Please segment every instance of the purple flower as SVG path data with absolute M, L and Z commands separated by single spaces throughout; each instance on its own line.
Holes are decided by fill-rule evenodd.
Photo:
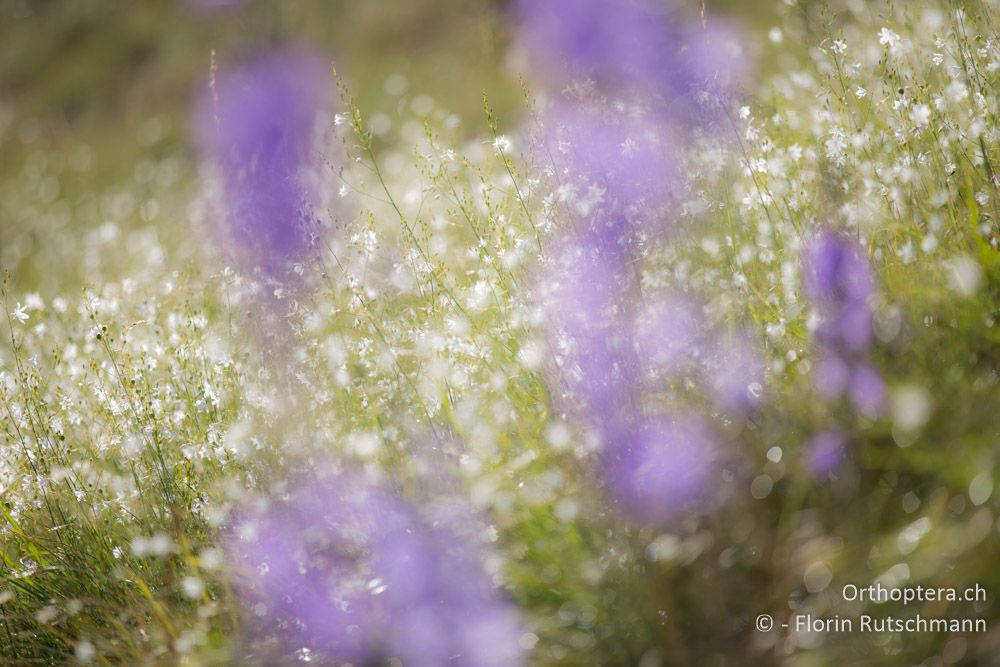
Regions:
M 557 87 L 561 87 L 566 78 L 594 81 L 603 94 L 632 89 L 653 97 L 674 120 L 699 123 L 705 120 L 704 111 L 712 109 L 717 98 L 729 93 L 747 70 L 747 59 L 732 27 L 714 20 L 706 27 L 682 16 L 680 9 L 649 0 L 625 0 L 619 3 L 600 0 L 518 0 L 515 7 L 519 35 L 534 63 L 538 63 Z
M 824 230 L 810 240 L 805 251 L 804 262 L 804 280 L 807 294 L 823 310 L 838 314 L 844 309 L 866 304 L 874 291 L 874 280 L 870 266 L 860 246 L 850 238 L 829 230 Z M 856 319 L 858 315 L 851 315 L 852 319 Z
M 730 335 L 720 335 L 706 352 L 703 363 L 706 384 L 716 404 L 731 414 L 744 414 L 758 405 L 763 389 L 764 363 L 757 343 L 748 331 L 737 331 Z
M 694 367 L 702 350 L 705 335 L 702 311 L 692 299 L 670 295 L 656 300 L 645 308 L 636 321 L 636 342 L 645 367 L 657 377 L 672 378 L 684 373 Z
M 725 334 L 706 322 L 701 310 L 692 299 L 669 295 L 659 298 L 640 315 L 635 324 L 637 348 L 640 355 L 643 375 L 668 380 L 691 378 L 697 380 L 704 394 L 716 405 L 731 415 L 745 414 L 759 403 L 763 391 L 764 365 L 758 342 L 745 329 Z
M 887 403 L 887 394 L 883 380 L 877 371 L 868 364 L 861 364 L 854 368 L 850 378 L 849 395 L 854 406 L 861 412 L 867 416 L 873 418 L 880 416 L 884 411 Z
M 398 501 L 378 489 L 339 476 L 322 484 L 310 479 L 296 486 L 288 496 L 272 500 L 267 507 L 248 509 L 237 519 L 227 545 L 227 556 L 239 584 L 240 592 L 272 627 L 284 628 L 287 639 L 343 659 L 365 660 L 387 628 L 386 598 L 380 595 L 379 586 L 369 585 L 378 580 L 372 557 L 373 542 L 383 527 L 407 520 Z
M 625 272 L 614 251 L 601 248 L 600 243 L 588 242 L 593 236 L 586 236 L 578 242 L 564 245 L 556 254 L 557 262 L 545 280 L 550 287 L 547 306 L 553 315 L 555 328 L 565 335 L 556 339 L 556 344 L 564 347 L 569 364 L 562 369 L 564 381 L 575 397 L 583 402 L 587 411 L 605 424 L 611 424 L 627 418 L 626 414 L 633 402 L 638 384 L 638 369 L 631 326 L 631 312 L 633 283 L 631 274 Z
M 459 529 L 463 518 L 447 507 L 436 513 L 430 523 L 436 527 L 432 530 L 396 524 L 380 536 L 378 565 L 392 603 L 392 631 L 387 641 L 391 654 L 416 667 L 434 667 L 451 663 L 480 667 L 502 667 L 521 664 L 522 654 L 518 641 L 522 631 L 519 617 L 512 606 L 499 602 L 480 562 Z
M 690 298 L 667 295 L 635 316 L 640 297 L 633 273 L 618 258 L 585 236 L 555 253 L 558 267 L 549 276 L 552 287 L 548 305 L 562 338 L 556 338 L 556 346 L 567 351 L 562 371 L 564 384 L 580 402 L 584 412 L 595 423 L 604 440 L 600 473 L 625 513 L 641 521 L 665 523 L 702 503 L 718 469 L 719 445 L 708 423 L 695 416 L 651 419 L 642 416 L 649 383 L 687 381 L 689 372 L 710 400 L 730 414 L 742 414 L 755 406 L 762 392 L 763 361 L 754 342 L 744 331 L 725 337 L 705 323 L 701 311 Z
M 382 487 L 345 474 L 327 474 L 300 479 L 265 506 L 246 508 L 234 523 L 225 550 L 237 581 L 237 591 L 289 652 L 304 647 L 334 660 L 366 662 L 395 655 L 409 665 L 434 667 L 451 661 L 476 667 L 498 667 L 521 664 L 520 621 L 514 608 L 500 599 L 486 575 L 458 511 L 451 505 L 431 506 L 426 517 Z
M 803 261 L 803 277 L 806 291 L 818 310 L 820 321 L 814 335 L 820 347 L 820 359 L 814 376 L 817 389 L 827 398 L 836 398 L 847 392 L 856 408 L 871 418 L 882 413 L 886 399 L 884 385 L 876 370 L 867 361 L 866 354 L 874 339 L 870 302 L 875 288 L 873 272 L 860 246 L 846 236 L 827 230 L 814 237 L 807 245 Z
M 703 392 L 726 411 L 743 412 L 760 396 L 753 388 L 763 369 L 755 347 L 744 335 L 726 339 L 704 324 L 702 314 L 681 299 L 667 300 L 636 318 L 643 299 L 637 266 L 648 239 L 670 233 L 669 207 L 684 182 L 678 157 L 682 139 L 694 125 L 703 125 L 735 80 L 733 63 L 723 45 L 731 42 L 732 32 L 708 30 L 651 0 L 610 3 L 600 0 L 516 0 L 519 34 L 531 55 L 552 78 L 588 80 L 597 85 L 585 102 L 560 102 L 546 114 L 541 146 L 554 168 L 555 195 L 571 218 L 572 230 L 553 256 L 556 262 L 546 281 L 557 346 L 567 363 L 559 369 L 565 386 L 599 428 L 605 443 L 602 474 L 626 511 L 641 520 L 666 521 L 700 501 L 715 467 L 716 445 L 710 427 L 699 419 L 644 418 L 649 381 L 675 382 L 681 373 L 693 370 Z M 610 97 L 627 101 L 614 107 L 595 101 Z
M 829 399 L 834 399 L 842 395 L 848 387 L 850 376 L 850 368 L 838 355 L 827 355 L 822 357 L 817 365 L 814 376 L 816 387 L 823 396 Z
M 643 1 L 610 3 L 599 0 L 519 0 L 515 7 L 521 26 L 518 33 L 525 41 L 533 56 L 541 63 L 556 62 L 575 76 L 590 76 L 605 85 L 617 86 L 630 81 L 648 79 L 660 56 L 665 34 L 663 17 L 658 15 L 652 3 Z
M 713 477 L 717 470 L 718 446 L 714 435 L 708 425 L 697 416 L 652 419 L 619 434 L 610 434 L 604 454 L 607 478 L 611 490 L 628 514 L 641 520 L 662 523 L 671 521 L 704 501 L 713 486 Z
M 634 114 L 601 114 L 594 110 L 564 103 L 556 106 L 547 114 L 544 146 L 559 173 L 560 180 L 568 179 L 576 191 L 573 197 L 574 213 L 583 218 L 605 218 L 633 214 L 643 205 L 654 208 L 666 204 L 677 185 L 676 147 L 667 127 L 648 115 Z
M 196 128 L 198 141 L 221 175 L 226 207 L 226 236 L 239 258 L 273 275 L 280 274 L 290 261 L 301 258 L 307 248 L 310 194 L 303 185 L 301 172 L 315 162 L 310 153 L 317 115 L 324 100 L 326 68 L 320 56 L 302 51 L 281 51 L 266 55 L 242 67 L 220 73 L 211 91 L 203 97 L 197 113 Z
M 861 353 L 868 349 L 873 341 L 873 331 L 871 310 L 865 301 L 858 300 L 840 304 L 836 310 L 832 309 L 829 314 L 830 322 L 829 326 L 823 329 L 823 333 L 836 344 L 840 344 L 847 350 L 853 353 Z
M 842 432 L 830 430 L 815 434 L 808 443 L 806 465 L 807 470 L 816 477 L 828 477 L 837 471 L 844 457 L 846 450 L 846 440 Z

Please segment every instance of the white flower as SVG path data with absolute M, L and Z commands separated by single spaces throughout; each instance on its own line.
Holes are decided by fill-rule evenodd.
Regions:
M 864 98 L 867 94 L 867 90 L 860 86 L 855 90 L 855 94 L 860 100 L 860 98 Z
M 44 309 L 45 305 L 43 300 L 38 293 L 31 293 L 26 295 L 25 305 L 28 309 L 35 310 L 39 310 Z
M 892 31 L 888 27 L 883 27 L 879 33 L 879 43 L 884 46 L 888 46 L 890 50 L 894 49 L 899 43 L 900 39 L 900 35 Z
M 964 84 L 960 81 L 954 80 L 945 88 L 945 93 L 949 100 L 954 103 L 958 103 L 964 101 L 968 96 L 968 90 Z
M 501 152 L 508 152 L 512 145 L 510 139 L 503 135 L 498 135 L 495 139 L 493 143 L 493 147 L 497 150 Z
M 193 576 L 187 576 L 181 581 L 182 590 L 185 596 L 190 599 L 195 600 L 199 599 L 202 595 L 204 591 L 204 584 L 201 579 Z
M 844 164 L 846 156 L 845 152 L 848 145 L 847 136 L 841 127 L 832 127 L 829 133 L 829 137 L 825 143 L 827 157 L 831 159 L 835 164 L 840 165 Z
M 18 302 L 14 311 L 10 313 L 13 318 L 20 322 L 23 322 L 29 319 L 29 316 L 26 311 L 27 306 L 22 304 Z
M 81 640 L 76 643 L 75 650 L 76 659 L 80 662 L 87 663 L 92 661 L 96 652 L 94 645 L 90 642 L 85 640 Z
M 750 106 L 742 106 L 739 110 L 739 118 L 746 120 L 750 115 Z
M 978 262 L 970 256 L 964 254 L 953 258 L 945 264 L 949 272 L 949 281 L 953 289 L 965 296 L 971 296 L 975 294 L 982 283 L 983 277 L 983 272 Z
M 919 127 L 924 127 L 928 124 L 931 114 L 930 108 L 926 104 L 921 104 L 913 107 L 909 115 L 910 119 Z

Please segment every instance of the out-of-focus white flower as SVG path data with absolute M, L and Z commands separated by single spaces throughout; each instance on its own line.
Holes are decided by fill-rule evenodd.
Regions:
M 975 260 L 967 255 L 960 255 L 951 259 L 948 263 L 949 278 L 951 285 L 956 291 L 965 296 L 971 296 L 977 292 L 982 282 L 983 274 L 981 267 Z
M 924 104 L 920 104 L 912 107 L 909 117 L 918 127 L 926 127 L 929 121 L 931 114 L 930 108 Z
M 886 46 L 891 50 L 896 48 L 900 41 L 900 35 L 894 32 L 887 27 L 883 27 L 879 33 L 879 41 L 880 45 Z
M 29 316 L 26 311 L 28 306 L 22 304 L 18 302 L 14 311 L 10 313 L 13 318 L 19 322 L 23 322 L 29 319 Z

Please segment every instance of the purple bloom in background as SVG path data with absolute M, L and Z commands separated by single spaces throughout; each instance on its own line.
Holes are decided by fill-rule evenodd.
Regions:
M 221 175 L 226 212 L 226 235 L 237 255 L 251 266 L 258 266 L 271 275 L 279 275 L 290 262 L 301 258 L 308 246 L 307 224 L 311 197 L 302 183 L 301 172 L 315 162 L 310 152 L 317 116 L 323 103 L 328 75 L 323 59 L 309 52 L 292 50 L 268 54 L 242 67 L 220 73 L 211 91 L 203 97 L 197 113 L 196 128 L 199 143 Z
M 714 435 L 707 423 L 695 416 L 652 419 L 619 434 L 611 434 L 604 453 L 607 479 L 613 493 L 627 513 L 638 519 L 658 523 L 669 522 L 704 501 L 713 487 L 713 474 L 717 472 L 718 447 Z
M 554 62 L 573 76 L 589 76 L 605 87 L 619 87 L 650 80 L 664 54 L 665 39 L 668 33 L 666 16 L 651 2 L 643 0 L 626 0 L 615 4 L 601 0 L 518 0 L 516 10 L 520 25 L 519 33 L 535 58 L 543 63 Z
M 820 348 L 820 359 L 814 376 L 817 388 L 826 398 L 835 398 L 847 392 L 854 406 L 869 417 L 876 417 L 883 411 L 886 400 L 884 384 L 877 372 L 866 360 L 867 352 L 874 340 L 871 308 L 869 304 L 875 289 L 875 281 L 871 267 L 862 249 L 853 239 L 829 230 L 823 230 L 807 244 L 803 261 L 803 278 L 806 292 L 817 308 L 821 321 L 813 334 Z
M 705 27 L 698 23 L 687 23 L 683 32 L 675 38 L 678 47 L 680 63 L 677 68 L 680 73 L 674 75 L 673 91 L 677 94 L 683 90 L 679 77 L 684 76 L 695 83 L 687 85 L 695 89 L 696 107 L 688 110 L 712 115 L 718 112 L 720 104 L 727 103 L 753 74 L 754 64 L 745 47 L 743 37 L 736 23 L 712 16 Z
M 677 152 L 667 127 L 649 116 L 640 114 L 601 115 L 597 111 L 584 109 L 577 105 L 561 104 L 548 111 L 546 122 L 545 147 L 560 172 L 560 179 L 568 177 L 577 191 L 573 197 L 577 215 L 585 219 L 593 214 L 625 214 L 643 205 L 654 208 L 665 205 L 677 184 Z
M 640 297 L 633 273 L 610 252 L 602 252 L 584 236 L 581 242 L 562 247 L 556 256 L 559 263 L 547 282 L 553 285 L 549 306 L 556 326 L 565 336 L 556 345 L 567 351 L 562 380 L 602 435 L 601 474 L 622 509 L 636 520 L 667 523 L 705 501 L 719 467 L 720 446 L 709 424 L 698 416 L 644 418 L 644 396 L 647 382 L 687 382 L 690 374 L 710 400 L 731 415 L 743 414 L 757 405 L 762 392 L 763 362 L 757 344 L 745 331 L 723 336 L 704 321 L 703 314 L 692 299 L 667 295 L 635 316 Z
M 837 471 L 846 453 L 846 440 L 842 432 L 830 430 L 819 433 L 810 438 L 807 449 L 806 469 L 816 477 L 828 477 Z
M 548 75 L 557 87 L 562 87 L 566 76 L 577 80 L 592 79 L 604 94 L 627 89 L 636 89 L 656 98 L 677 121 L 700 122 L 706 119 L 697 117 L 712 107 L 709 98 L 729 94 L 746 70 L 747 59 L 732 27 L 714 20 L 706 27 L 681 15 L 682 8 L 648 0 L 625 0 L 619 3 L 600 0 L 518 0 L 515 7 L 519 35 L 534 63 L 549 67 Z
M 819 360 L 814 373 L 814 378 L 817 390 L 826 398 L 831 399 L 839 397 L 847 390 L 850 379 L 850 368 L 839 355 L 827 355 Z
M 642 520 L 666 522 L 702 500 L 716 467 L 717 445 L 709 425 L 698 418 L 647 418 L 649 382 L 661 381 L 677 386 L 692 372 L 702 393 L 728 413 L 744 412 L 756 404 L 763 365 L 756 346 L 748 336 L 721 337 L 690 301 L 668 297 L 645 312 L 639 265 L 652 239 L 661 239 L 672 230 L 671 206 L 685 182 L 679 153 L 692 129 L 709 124 L 746 69 L 733 29 L 713 22 L 709 30 L 682 15 L 682 8 L 651 0 L 514 0 L 518 37 L 534 63 L 560 91 L 572 79 L 577 98 L 562 100 L 546 112 L 540 146 L 553 165 L 554 198 L 570 216 L 571 228 L 555 253 L 546 285 L 556 347 L 567 362 L 559 368 L 563 384 L 601 433 L 605 445 L 601 470 L 609 489 L 628 513 Z
M 823 230 L 810 241 L 806 250 L 805 265 L 805 287 L 810 298 L 819 303 L 841 305 L 846 304 L 865 303 L 874 290 L 874 281 L 871 269 L 861 247 L 852 239 L 842 234 L 829 230 Z
M 645 368 L 658 377 L 673 378 L 693 368 L 704 344 L 704 324 L 701 310 L 693 300 L 673 295 L 658 299 L 646 307 L 636 320 L 636 341 Z
M 884 412 L 887 402 L 887 392 L 882 378 L 874 368 L 867 364 L 859 364 L 852 372 L 848 393 L 852 402 L 857 409 L 867 416 L 875 418 Z
M 398 501 L 374 487 L 356 483 L 345 477 L 336 477 L 320 482 L 309 480 L 294 488 L 287 497 L 273 499 L 266 508 L 249 510 L 237 519 L 226 549 L 241 594 L 272 627 L 285 627 L 286 639 L 346 660 L 366 660 L 387 628 L 388 611 L 379 587 L 369 583 L 378 581 L 372 559 L 372 544 L 383 527 L 407 520 Z
M 703 363 L 706 384 L 716 404 L 731 414 L 745 414 L 754 408 L 759 404 L 763 390 L 764 372 L 764 363 L 758 342 L 746 331 L 738 331 L 728 335 L 720 335 L 706 353 Z
M 436 512 L 431 523 L 435 529 L 415 529 L 402 523 L 391 525 L 380 536 L 378 566 L 392 604 L 392 627 L 387 643 L 390 654 L 402 659 L 404 664 L 416 667 L 435 667 L 448 664 L 459 664 L 474 667 L 500 667 L 522 664 L 522 653 L 518 643 L 522 630 L 519 617 L 512 606 L 498 601 L 479 561 L 458 528 L 462 521 L 452 508 Z
M 266 507 L 246 509 L 237 520 L 227 542 L 226 553 L 237 579 L 237 590 L 269 631 L 275 631 L 288 652 L 304 647 L 336 660 L 368 662 L 395 655 L 408 665 L 431 667 L 451 663 L 481 667 L 501 667 L 521 664 L 520 621 L 515 608 L 498 597 L 465 530 L 460 513 L 452 506 L 430 506 L 433 516 L 424 516 L 383 488 L 343 473 L 297 480 L 284 496 L 272 499 Z
M 826 230 L 814 237 L 807 246 L 804 259 L 804 281 L 807 294 L 817 307 L 822 321 L 816 332 L 817 339 L 826 346 L 852 353 L 864 352 L 873 340 L 871 311 L 868 302 L 874 292 L 874 280 L 869 263 L 857 243 L 845 236 Z
M 635 327 L 637 343 L 643 374 L 666 380 L 691 377 L 697 380 L 703 391 L 715 404 L 731 415 L 745 414 L 759 403 L 763 392 L 764 364 L 759 344 L 746 329 L 728 333 L 718 331 L 706 322 L 701 310 L 691 299 L 669 295 L 658 299 L 637 318 Z
M 568 345 L 567 358 L 573 364 L 563 370 L 563 380 L 576 397 L 582 400 L 587 411 L 605 424 L 613 424 L 627 418 L 626 414 L 632 404 L 638 380 L 630 312 L 632 300 L 630 292 L 635 288 L 632 275 L 624 271 L 617 252 L 604 249 L 585 235 L 579 242 L 564 245 L 556 254 L 557 262 L 545 281 L 552 287 L 548 296 L 548 307 L 553 314 L 555 327 L 566 335 L 556 343 Z

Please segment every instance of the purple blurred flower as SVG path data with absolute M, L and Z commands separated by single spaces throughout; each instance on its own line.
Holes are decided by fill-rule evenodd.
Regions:
M 342 473 L 297 480 L 285 496 L 273 499 L 267 507 L 245 510 L 228 537 L 226 553 L 237 579 L 237 590 L 290 651 L 305 647 L 336 660 L 367 662 L 390 656 L 399 657 L 405 664 L 430 667 L 450 662 L 477 667 L 502 667 L 521 663 L 519 616 L 512 606 L 499 599 L 462 527 L 461 516 L 446 504 L 426 518 L 385 489 Z
M 884 411 L 887 403 L 887 394 L 883 380 L 876 370 L 868 364 L 859 364 L 853 371 L 850 379 L 849 396 L 854 406 L 861 412 L 867 416 L 873 418 L 880 416 Z
M 869 348 L 873 341 L 873 332 L 871 311 L 866 302 L 859 300 L 841 304 L 838 310 L 830 312 L 831 325 L 823 331 L 825 335 L 845 347 L 848 351 L 856 353 L 863 352 Z
M 515 11 L 520 22 L 518 34 L 524 39 L 533 56 L 542 63 L 555 62 L 577 76 L 590 76 L 605 85 L 618 86 L 637 79 L 647 81 L 664 53 L 662 48 L 666 35 L 666 21 L 652 3 L 641 0 L 611 3 L 601 0 L 518 0 Z
M 762 392 L 763 362 L 755 342 L 745 331 L 725 337 L 704 322 L 703 315 L 692 299 L 667 295 L 635 316 L 641 296 L 629 265 L 620 263 L 615 253 L 602 250 L 599 244 L 589 244 L 585 235 L 577 243 L 564 246 L 555 255 L 558 267 L 549 275 L 552 291 L 548 305 L 557 329 L 566 336 L 556 341 L 570 363 L 562 368 L 564 385 L 581 401 L 584 412 L 593 420 L 604 440 L 600 473 L 625 512 L 638 520 L 665 523 L 703 502 L 713 475 L 718 471 L 719 445 L 708 423 L 696 416 L 676 418 L 642 416 L 647 382 L 687 380 L 689 372 L 710 400 L 730 414 L 742 414 L 755 406 Z
M 827 355 L 822 357 L 817 365 L 814 376 L 816 387 L 823 396 L 829 399 L 833 399 L 842 395 L 847 389 L 850 377 L 850 368 L 838 355 Z
M 633 401 L 638 384 L 638 370 L 631 326 L 633 276 L 625 272 L 616 252 L 601 248 L 599 243 L 589 242 L 592 236 L 586 236 L 576 242 L 564 245 L 556 254 L 557 262 L 545 280 L 550 287 L 547 305 L 554 318 L 554 326 L 566 336 L 557 340 L 557 345 L 565 345 L 570 367 L 563 369 L 564 380 L 577 398 L 582 399 L 588 412 L 607 424 L 616 423 L 624 419 Z
M 310 152 L 317 116 L 324 99 L 327 75 L 323 59 L 314 53 L 292 50 L 268 54 L 240 68 L 221 72 L 210 92 L 204 96 L 197 111 L 196 130 L 200 145 L 220 173 L 224 190 L 228 239 L 240 258 L 272 275 L 280 274 L 289 262 L 300 258 L 306 250 L 310 195 L 302 184 L 301 171 L 315 163 Z
M 387 609 L 379 588 L 368 584 L 378 581 L 372 559 L 372 544 L 383 527 L 405 520 L 401 504 L 376 488 L 356 483 L 345 477 L 319 484 L 311 480 L 295 487 L 289 496 L 273 500 L 266 509 L 250 510 L 239 517 L 228 542 L 227 555 L 243 594 L 274 627 L 286 626 L 289 639 L 347 660 L 365 660 L 387 628 Z
M 748 331 L 739 331 L 729 335 L 719 336 L 707 351 L 703 363 L 705 381 L 716 404 L 731 414 L 744 414 L 758 405 L 763 391 L 764 371 L 764 363 L 758 344 Z
M 736 80 L 740 62 L 722 46 L 733 41 L 731 29 L 707 30 L 650 0 L 611 3 L 600 0 L 517 0 L 518 34 L 536 62 L 554 65 L 547 74 L 592 80 L 596 85 L 595 95 L 582 94 L 590 103 L 563 101 L 547 112 L 540 146 L 553 161 L 557 200 L 563 202 L 572 220 L 572 231 L 553 256 L 555 265 L 546 280 L 557 345 L 568 362 L 561 369 L 563 382 L 600 430 L 605 443 L 603 473 L 610 489 L 631 515 L 654 521 L 666 521 L 700 499 L 715 468 L 716 446 L 711 429 L 699 419 L 645 419 L 645 384 L 652 380 L 676 381 L 681 373 L 693 370 L 704 394 L 726 411 L 745 412 L 760 395 L 754 389 L 764 367 L 753 343 L 746 337 L 723 338 L 703 322 L 702 313 L 682 299 L 668 299 L 636 317 L 643 300 L 637 264 L 649 239 L 670 232 L 668 208 L 684 183 L 678 156 L 683 137 L 694 125 L 703 125 Z M 600 100 L 621 93 L 625 101 L 613 107 Z
M 874 418 L 882 412 L 885 401 L 885 388 L 876 370 L 866 361 L 866 353 L 874 339 L 871 309 L 869 303 L 875 291 L 875 281 L 871 267 L 860 246 L 848 237 L 825 229 L 807 244 L 803 260 L 803 276 L 806 292 L 816 306 L 821 321 L 813 334 L 820 347 L 820 358 L 815 375 L 817 389 L 828 398 L 835 398 L 847 391 L 856 409 Z
M 559 104 L 549 111 L 546 118 L 546 132 L 543 142 L 562 178 L 567 176 L 576 190 L 574 198 L 575 213 L 582 217 L 608 217 L 609 213 L 623 215 L 639 208 L 642 204 L 655 208 L 666 204 L 677 185 L 676 147 L 667 127 L 647 115 L 635 114 L 602 115 L 594 110 L 584 109 L 577 105 Z
M 668 295 L 658 299 L 637 318 L 635 326 L 637 348 L 642 360 L 643 374 L 666 380 L 695 378 L 708 398 L 731 415 L 745 414 L 759 403 L 763 392 L 764 366 L 759 344 L 745 329 L 729 333 L 721 332 L 707 323 L 700 308 L 689 298 Z
M 841 304 L 865 303 L 874 290 L 874 281 L 870 266 L 860 246 L 855 241 L 844 235 L 830 230 L 823 230 L 812 239 L 807 246 L 805 258 L 805 287 L 810 298 L 819 303 L 836 305 Z
M 522 654 L 518 641 L 522 631 L 519 616 L 511 605 L 499 602 L 481 564 L 456 526 L 462 520 L 449 508 L 433 517 L 434 530 L 397 523 L 384 532 L 379 541 L 378 567 L 387 587 L 386 593 L 392 604 L 392 627 L 387 643 L 391 654 L 416 667 L 434 667 L 451 663 L 480 667 L 502 667 L 521 664 Z
M 632 88 L 656 98 L 675 121 L 702 122 L 706 111 L 717 105 L 717 98 L 729 94 L 747 70 L 747 59 L 732 26 L 713 20 L 707 27 L 684 17 L 680 8 L 649 0 L 625 0 L 619 3 L 600 0 L 518 0 L 515 9 L 519 35 L 533 61 L 548 69 L 547 75 L 560 87 L 566 76 L 577 80 L 592 79 L 604 94 Z
M 713 485 L 713 475 L 717 470 L 718 447 L 714 435 L 708 425 L 697 416 L 652 419 L 620 434 L 611 434 L 604 454 L 606 473 L 610 488 L 626 512 L 638 519 L 658 523 L 668 522 L 705 500 Z
M 806 465 L 807 470 L 816 477 L 827 477 L 836 472 L 840 465 L 846 453 L 846 439 L 840 431 L 824 431 L 813 436 L 808 443 Z
M 645 366 L 657 377 L 672 378 L 689 370 L 696 364 L 702 348 L 705 334 L 702 311 L 693 300 L 680 296 L 669 295 L 658 299 L 646 306 L 636 320 L 636 342 Z

